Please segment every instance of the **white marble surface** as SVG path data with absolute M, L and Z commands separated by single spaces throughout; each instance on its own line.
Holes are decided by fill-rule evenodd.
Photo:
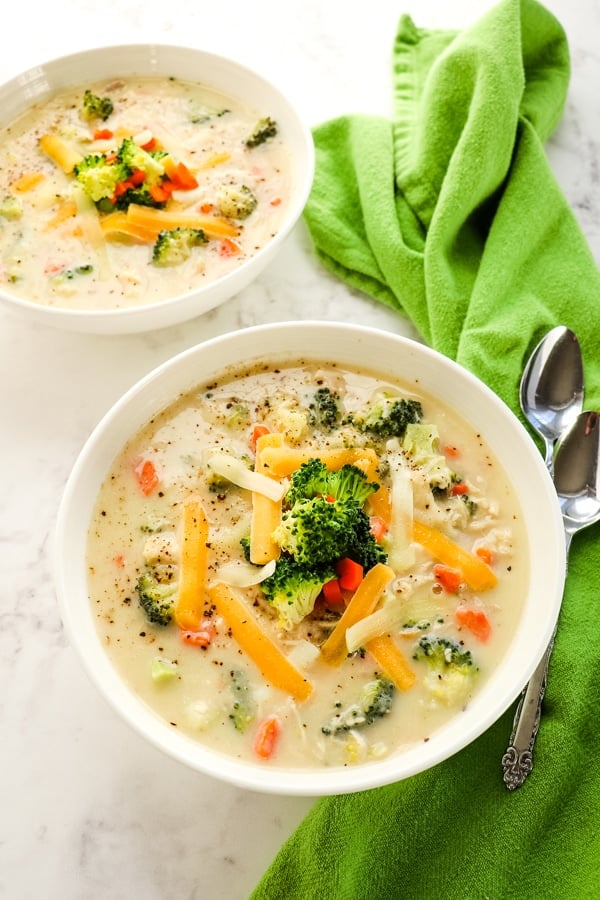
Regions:
M 279 846 L 312 805 L 311 798 L 280 798 L 246 792 L 190 771 L 144 744 L 105 704 L 88 681 L 64 636 L 53 590 L 50 551 L 55 517 L 64 482 L 89 432 L 121 393 L 158 363 L 205 338 L 256 323 L 301 318 L 348 319 L 404 333 L 408 329 L 401 318 L 361 296 L 352 296 L 316 264 L 303 224 L 298 226 L 280 255 L 255 284 L 217 310 L 185 326 L 138 336 L 118 338 L 69 335 L 29 323 L 0 309 L 0 455 L 0 684 L 0 899 L 103 900 L 115 898 L 237 900 L 247 897 Z M 0 78 L 10 77 L 41 60 L 97 44 L 146 40 L 191 44 L 233 56 L 279 83 L 311 125 L 345 112 L 390 112 L 389 54 L 398 17 L 408 11 L 420 27 L 464 27 L 492 5 L 488 0 L 369 0 L 303 0 L 205 3 L 189 0 L 59 0 L 46 4 L 3 4 Z M 574 69 L 565 116 L 547 149 L 551 164 L 596 256 L 600 262 L 600 99 L 599 0 L 549 0 L 548 6 L 566 27 Z

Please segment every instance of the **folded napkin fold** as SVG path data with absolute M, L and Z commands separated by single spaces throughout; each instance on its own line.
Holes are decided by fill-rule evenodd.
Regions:
M 561 118 L 569 82 L 569 53 L 565 33 L 554 17 L 535 0 L 503 0 L 462 33 L 419 30 L 408 16 L 402 16 L 393 49 L 393 116 L 346 115 L 315 128 L 316 176 L 305 215 L 317 255 L 326 267 L 355 289 L 389 305 L 411 320 L 425 342 L 477 374 L 518 413 L 518 385 L 525 358 L 544 333 L 558 323 L 571 327 L 580 339 L 586 368 L 586 408 L 600 409 L 600 273 L 546 160 L 543 144 Z M 512 727 L 513 708 L 470 746 L 435 768 L 394 785 L 345 796 L 322 798 L 282 848 L 251 896 L 256 900 L 399 898 L 430 900 L 600 898 L 600 728 L 597 702 L 600 680 L 600 543 L 596 526 L 574 538 L 569 573 L 531 776 L 522 788 L 509 794 L 502 781 L 501 759 Z

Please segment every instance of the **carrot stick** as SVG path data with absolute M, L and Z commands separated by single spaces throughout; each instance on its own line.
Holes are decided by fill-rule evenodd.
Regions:
M 321 654 L 328 663 L 335 666 L 340 665 L 347 655 L 346 630 L 358 621 L 373 612 L 378 603 L 383 592 L 394 576 L 394 571 L 388 566 L 382 563 L 378 563 L 368 571 L 333 630 L 321 648 Z
M 207 575 L 207 559 L 208 523 L 203 507 L 197 499 L 191 498 L 185 501 L 183 512 L 183 535 L 180 568 L 180 580 L 174 616 L 177 624 L 183 631 L 197 631 L 204 614 L 204 593 Z
M 427 525 L 414 519 L 413 526 L 413 539 L 422 546 L 441 563 L 460 570 L 464 576 L 464 580 L 472 590 L 487 590 L 495 586 L 497 582 L 497 577 L 490 567 L 484 561 L 474 554 L 469 553 L 438 530 Z
M 46 155 L 62 169 L 66 174 L 70 174 L 74 168 L 83 158 L 81 154 L 59 136 L 54 134 L 43 134 L 39 141 L 39 145 Z
M 303 464 L 318 456 L 329 470 L 335 471 L 345 464 L 353 464 L 360 468 L 364 471 L 366 467 L 373 465 L 377 466 L 378 458 L 374 450 L 367 448 L 338 448 L 316 451 L 308 449 L 300 449 L 287 447 L 275 448 L 265 448 L 263 456 L 263 463 L 273 477 L 280 478 L 289 476 Z
M 250 562 L 259 565 L 263 565 L 273 559 L 277 559 L 280 554 L 280 549 L 271 536 L 281 519 L 281 500 L 275 501 L 264 495 L 253 491 L 252 496 L 252 512 L 250 536 Z M 270 477 L 270 472 L 262 465 L 262 455 L 266 447 L 280 447 L 283 442 L 283 435 L 279 433 L 267 433 L 259 436 L 256 440 L 255 471 Z
M 221 582 L 216 582 L 208 587 L 208 595 L 218 614 L 224 618 L 234 639 L 253 661 L 269 683 L 300 700 L 306 700 L 312 691 L 312 685 L 289 661 L 273 640 L 265 631 L 252 611 L 240 597 L 227 585 Z
M 130 204 L 127 210 L 127 219 L 132 225 L 153 231 L 156 237 L 163 230 L 170 230 L 180 227 L 184 228 L 189 227 L 203 230 L 209 238 L 236 237 L 239 233 L 239 229 L 231 223 L 223 219 L 182 210 L 169 210 L 143 206 L 136 204 Z
M 277 741 L 281 731 L 281 722 L 278 716 L 271 714 L 264 719 L 259 726 L 253 744 L 254 751 L 260 758 L 267 759 L 271 757 L 275 749 Z
M 366 643 L 365 648 L 375 659 L 381 667 L 383 671 L 394 683 L 399 690 L 407 690 L 415 683 L 415 674 L 410 668 L 404 655 L 396 645 L 390 635 L 384 634 L 373 638 Z

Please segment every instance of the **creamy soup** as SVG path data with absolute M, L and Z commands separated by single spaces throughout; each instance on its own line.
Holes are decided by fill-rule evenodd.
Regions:
M 451 717 L 460 715 L 497 665 L 516 629 L 528 580 L 527 546 L 519 504 L 503 471 L 478 434 L 452 411 L 413 385 L 384 382 L 374 374 L 312 363 L 235 372 L 185 394 L 138 433 L 115 461 L 98 497 L 88 537 L 89 593 L 100 637 L 115 667 L 137 695 L 173 728 L 238 759 L 265 759 L 265 765 L 311 767 L 362 764 L 425 741 Z
M 268 110 L 256 111 L 204 87 L 177 79 L 126 78 L 91 84 L 59 94 L 33 108 L 0 133 L 0 283 L 7 292 L 40 304 L 77 309 L 112 309 L 147 304 L 199 288 L 234 269 L 264 246 L 280 227 L 290 195 L 291 171 L 287 146 Z

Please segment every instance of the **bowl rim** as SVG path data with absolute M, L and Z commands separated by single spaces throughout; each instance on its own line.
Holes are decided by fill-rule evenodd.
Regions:
M 297 144 L 291 158 L 295 179 L 286 215 L 278 231 L 255 253 L 240 266 L 203 286 L 153 302 L 110 309 L 79 309 L 43 304 L 0 290 L 0 301 L 8 307 L 29 314 L 49 325 L 71 329 L 114 334 L 146 331 L 179 323 L 202 315 L 241 291 L 250 282 L 239 273 L 255 272 L 256 277 L 270 261 L 275 251 L 294 228 L 301 216 L 313 183 L 315 166 L 315 150 L 311 127 L 302 117 L 289 97 L 271 80 L 257 70 L 228 56 L 186 44 L 155 41 L 129 42 L 106 44 L 47 58 L 0 83 L 0 102 L 12 92 L 23 92 L 31 82 L 56 69 L 106 57 L 108 71 L 112 55 L 117 52 L 129 57 L 134 53 L 145 54 L 147 60 L 155 54 L 169 55 L 174 67 L 181 63 L 182 56 L 198 60 L 203 72 L 210 73 L 221 67 L 231 69 L 240 84 L 252 83 L 253 87 L 266 91 L 280 104 L 292 126 Z M 85 83 L 85 74 L 75 79 L 61 79 L 46 93 L 45 98 Z M 232 90 L 225 91 L 208 74 L 195 82 L 234 96 Z M 19 116 L 40 100 L 36 94 L 21 104 Z M 191 309 L 195 306 L 196 310 L 172 318 L 167 314 L 174 309 Z M 12 117 L 0 123 L 3 129 L 14 121 Z M 119 78 L 120 68 L 115 65 L 114 76 Z M 151 76 L 151 69 L 140 74 Z M 168 320 L 161 325 L 163 314 Z M 296 167 L 296 156 L 302 165 Z M 134 75 L 134 70 L 121 75 Z M 148 319 L 149 325 L 139 325 Z
M 566 551 L 561 512 L 552 482 L 536 445 L 515 414 L 490 388 L 462 366 L 416 340 L 377 328 L 332 321 L 305 320 L 265 324 L 228 332 L 196 344 L 160 364 L 132 385 L 100 420 L 81 449 L 65 485 L 56 520 L 53 551 L 53 571 L 58 602 L 69 641 L 92 682 L 117 714 L 154 746 L 193 769 L 249 790 L 284 795 L 320 796 L 365 790 L 398 781 L 429 769 L 459 752 L 495 723 L 520 693 L 540 660 L 553 633 L 561 605 L 566 569 Z M 529 491 L 535 485 L 535 520 L 540 532 L 533 528 L 534 511 L 522 507 L 530 548 L 531 581 L 540 579 L 530 586 L 521 618 L 527 625 L 527 640 L 517 631 L 498 666 L 474 698 L 463 718 L 456 717 L 432 734 L 426 746 L 420 744 L 375 762 L 340 768 L 266 768 L 261 764 L 241 761 L 208 749 L 187 736 L 174 732 L 122 683 L 100 643 L 89 602 L 81 603 L 86 561 L 79 559 L 79 576 L 74 578 L 73 536 L 83 528 L 82 503 L 88 506 L 116 453 L 108 453 L 103 441 L 115 427 L 120 437 L 113 435 L 109 442 L 121 448 L 143 423 L 186 389 L 181 377 L 186 373 L 190 388 L 229 368 L 231 364 L 215 365 L 235 349 L 239 365 L 245 365 L 247 357 L 239 356 L 241 350 L 251 351 L 263 338 L 276 337 L 278 347 L 296 346 L 301 339 L 311 349 L 318 333 L 328 339 L 330 348 L 334 339 L 345 342 L 345 353 L 358 342 L 383 342 L 388 356 L 394 351 L 459 381 L 467 397 L 479 397 L 489 408 L 488 420 L 497 419 L 508 436 L 508 457 L 498 459 L 514 485 L 513 469 L 504 460 L 518 455 L 520 470 L 515 476 Z M 197 378 L 189 379 L 189 369 L 204 355 L 215 361 Z M 94 484 L 84 489 L 87 467 L 105 461 L 104 471 L 94 472 Z M 130 404 L 137 404 L 136 424 L 119 432 L 119 422 L 130 422 Z M 479 423 L 480 429 L 493 451 L 497 437 Z M 302 349 L 304 359 L 323 360 L 323 353 Z M 177 391 L 160 389 L 169 378 L 178 386 Z M 380 366 L 359 366 L 386 375 Z M 281 361 L 282 353 L 274 350 L 272 360 Z M 519 661 L 517 678 L 514 661 Z M 458 414 L 470 421 L 461 409 Z M 531 600 L 534 592 L 541 599 Z

